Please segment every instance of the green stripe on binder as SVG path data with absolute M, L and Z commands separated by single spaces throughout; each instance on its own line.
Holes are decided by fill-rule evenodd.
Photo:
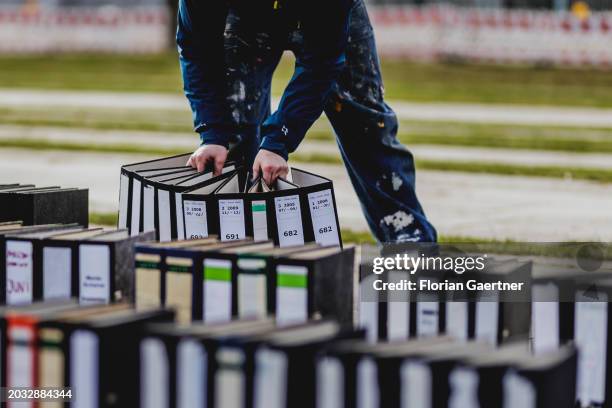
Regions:
M 136 261 L 136 268 L 139 269 L 153 269 L 158 270 L 159 268 L 159 263 L 155 262 L 141 261 Z
M 213 267 L 205 267 L 204 274 L 204 279 L 208 280 L 223 281 L 231 281 L 231 270 L 225 268 Z
M 303 275 L 287 274 L 283 274 L 281 273 L 277 275 L 277 285 L 283 287 L 307 288 L 307 276 Z
M 265 212 L 266 210 L 266 206 L 265 204 L 262 204 L 258 205 L 252 205 L 252 211 L 255 212 Z

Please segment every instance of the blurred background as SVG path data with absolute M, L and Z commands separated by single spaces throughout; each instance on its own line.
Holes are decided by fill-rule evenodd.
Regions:
M 612 240 L 612 0 L 472 0 L 432 1 L 369 0 L 368 5 L 378 44 L 388 101 L 400 119 L 399 139 L 413 151 L 417 164 L 417 188 L 427 212 L 445 241 L 499 240 L 546 241 Z M 94 222 L 113 223 L 117 212 L 119 165 L 195 149 L 199 138 L 192 132 L 191 113 L 183 95 L 174 41 L 176 0 L 0 0 L 0 182 L 26 182 L 90 187 Z M 297 166 L 317 171 L 334 179 L 345 239 L 361 241 L 372 240 L 340 160 L 328 122 L 323 116 L 291 160 Z M 293 57 L 287 53 L 275 75 L 274 94 L 278 97 L 292 72 Z

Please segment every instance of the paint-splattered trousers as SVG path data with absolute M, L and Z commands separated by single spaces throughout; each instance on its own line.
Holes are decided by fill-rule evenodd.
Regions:
M 413 156 L 397 139 L 398 123 L 395 113 L 384 101 L 384 91 L 373 31 L 363 0 L 357 0 L 352 10 L 345 67 L 325 106 L 325 112 L 336 134 L 341 155 L 371 230 L 379 242 L 436 241 L 437 237 L 436 230 L 426 217 L 415 190 L 415 170 Z M 232 116 L 239 129 L 239 137 L 250 145 L 251 161 L 259 144 L 259 127 L 270 113 L 270 96 L 272 76 L 284 51 L 289 49 L 299 58 L 304 39 L 298 24 L 289 32 L 287 40 L 280 43 L 264 28 L 257 29 L 254 33 L 243 29 L 240 16 L 229 14 L 225 37 L 226 61 L 228 69 L 228 101 L 231 107 Z

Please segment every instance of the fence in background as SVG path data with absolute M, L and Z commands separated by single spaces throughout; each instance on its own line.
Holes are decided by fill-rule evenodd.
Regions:
M 569 13 L 548 11 L 464 8 L 446 5 L 418 7 L 412 6 L 379 6 L 370 8 L 371 18 L 376 32 L 379 51 L 384 56 L 420 60 L 453 59 L 499 63 L 539 63 L 565 65 L 589 65 L 607 67 L 612 63 L 612 12 L 593 13 L 587 19 L 580 19 Z

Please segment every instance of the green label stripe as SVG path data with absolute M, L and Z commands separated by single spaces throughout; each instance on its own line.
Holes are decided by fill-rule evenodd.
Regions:
M 168 267 L 167 271 L 170 272 L 186 273 L 190 273 L 191 272 L 191 268 L 186 266 L 168 265 Z
M 303 288 L 307 288 L 307 276 L 304 275 L 286 274 L 279 273 L 277 276 L 277 286 L 288 287 Z
M 210 267 L 205 267 L 204 274 L 204 279 L 206 280 L 227 281 L 231 281 L 231 270 L 226 268 L 216 267 L 212 267 L 208 266 Z
M 136 268 L 145 269 L 159 269 L 159 263 L 154 262 L 142 261 L 136 261 Z
M 266 206 L 265 204 L 262 204 L 258 205 L 253 205 L 252 208 L 253 212 L 265 212 L 266 210 Z

